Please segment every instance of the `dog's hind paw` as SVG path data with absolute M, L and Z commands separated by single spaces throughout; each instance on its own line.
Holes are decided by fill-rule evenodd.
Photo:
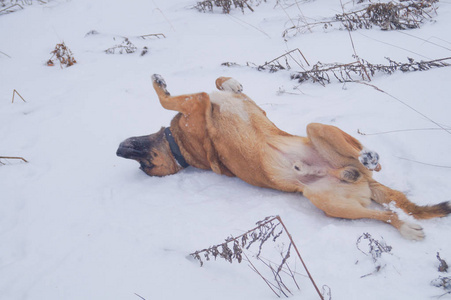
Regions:
M 236 94 L 238 94 L 242 92 L 243 90 L 243 85 L 233 78 L 232 78 L 225 80 L 221 85 L 221 89 L 224 91 L 232 92 Z
M 420 225 L 413 223 L 408 222 L 404 222 L 404 223 L 399 229 L 400 232 L 402 236 L 408 239 L 413 240 L 423 240 L 425 236 L 423 229 Z
M 378 171 L 382 168 L 381 167 L 379 163 L 379 154 L 374 151 L 369 150 L 367 149 L 363 149 L 360 153 L 359 160 L 367 169 L 372 170 Z

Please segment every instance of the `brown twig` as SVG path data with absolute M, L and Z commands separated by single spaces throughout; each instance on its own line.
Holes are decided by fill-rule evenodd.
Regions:
M 296 51 L 298 51 L 303 58 L 305 62 L 306 62 L 309 67 L 310 65 L 306 59 L 302 52 L 299 48 L 297 48 L 292 50 L 291 50 L 286 53 L 279 56 L 268 62 L 267 62 L 261 66 L 262 68 L 273 63 L 283 57 L 287 56 L 287 55 L 291 57 L 301 68 L 303 66 L 296 61 L 290 54 Z
M 14 89 L 13 91 L 12 102 L 13 104 L 14 102 L 15 94 L 16 94 L 24 101 L 22 102 L 26 102 L 24 98 L 17 92 L 18 91 Z
M 28 161 L 22 157 L 12 157 L 4 156 L 0 156 L 0 159 L 18 159 L 23 161 L 27 163 L 28 163 Z
M 307 267 L 304 261 L 301 256 L 299 251 L 291 236 L 291 235 L 288 231 L 285 225 L 279 216 L 276 216 L 276 218 L 281 224 L 284 229 L 294 248 L 303 266 L 306 271 L 308 276 L 312 283 L 320 298 L 320 299 L 324 300 L 324 299 L 316 284 Z
M 4 11 L 6 11 L 8 14 L 8 10 L 16 6 L 19 6 L 22 10 L 23 8 L 22 6 L 18 4 L 14 4 L 14 5 L 8 7 L 4 9 L 0 10 L 0 14 L 1 13 Z
M 139 36 L 140 38 L 145 39 L 149 37 L 155 37 L 160 38 L 161 35 L 164 39 L 165 38 L 167 37 L 162 33 L 157 33 L 155 34 L 148 34 Z

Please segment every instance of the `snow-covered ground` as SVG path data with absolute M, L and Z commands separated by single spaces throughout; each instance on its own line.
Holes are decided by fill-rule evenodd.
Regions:
M 0 299 L 276 299 L 263 280 L 244 263 L 207 262 L 203 267 L 188 257 L 189 253 L 221 242 L 228 236 L 241 234 L 269 215 L 281 215 L 318 286 L 330 286 L 333 299 L 431 299 L 446 292 L 429 283 L 439 276 L 437 254 L 451 262 L 451 217 L 417 222 L 424 227 L 426 238 L 420 242 L 407 241 L 391 226 L 372 220 L 344 220 L 328 218 L 300 195 L 253 187 L 237 179 L 191 168 L 164 178 L 151 178 L 139 170 L 137 163 L 117 157 L 115 153 L 120 142 L 128 137 L 152 133 L 169 124 L 174 113 L 161 108 L 150 82 L 150 75 L 157 72 L 164 77 L 172 94 L 214 90 L 214 80 L 220 76 L 232 76 L 243 84 L 245 92 L 266 111 L 270 119 L 282 129 L 294 134 L 304 135 L 306 123 L 320 122 L 340 127 L 380 154 L 383 170 L 374 177 L 388 186 L 405 192 L 412 201 L 422 205 L 451 200 L 451 134 L 443 130 L 406 131 L 364 136 L 356 132 L 374 133 L 406 129 L 438 128 L 430 119 L 446 128 L 451 128 L 451 68 L 432 69 L 426 72 L 399 73 L 375 76 L 371 83 L 386 94 L 370 86 L 356 83 L 322 85 L 310 83 L 299 85 L 290 79 L 290 72 L 259 72 L 253 68 L 220 66 L 224 62 L 261 64 L 298 47 L 310 63 L 351 62 L 354 51 L 347 31 L 317 28 L 284 41 L 281 33 L 302 15 L 310 20 L 332 16 L 342 10 L 339 0 L 307 1 L 270 1 L 254 7 L 255 12 L 234 10 L 231 14 L 201 13 L 191 8 L 197 1 L 141 0 L 129 1 L 55 0 L 44 5 L 36 3 L 14 13 L 0 15 L 0 156 L 22 156 L 30 162 L 3 159 L 0 171 Z M 351 33 L 356 53 L 372 63 L 385 63 L 384 56 L 398 61 L 436 59 L 450 56 L 451 4 L 445 1 L 438 3 L 438 15 L 418 29 L 406 31 L 359 30 Z M 356 241 L 364 232 L 392 246 L 392 255 L 383 254 L 385 267 L 375 274 L 360 278 L 374 270 L 372 260 L 357 249 Z M 70 68 L 49 67 L 45 64 L 56 44 L 64 41 L 78 62 Z M 126 36 L 139 48 L 135 54 L 107 54 L 103 51 L 122 42 L 121 36 Z M 293 299 L 318 299 L 307 278 L 300 276 L 303 288 L 294 292 Z M 139 35 L 162 33 L 166 38 L 138 39 Z M 17 97 L 10 103 L 14 88 L 27 102 Z M 145 45 L 150 50 L 145 56 L 139 54 Z M 100 34 L 85 35 L 94 29 Z M 350 2 L 344 5 L 350 10 L 354 4 Z M 291 61 L 294 70 L 300 69 Z

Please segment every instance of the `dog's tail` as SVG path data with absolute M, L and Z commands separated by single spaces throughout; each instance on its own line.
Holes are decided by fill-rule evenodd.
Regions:
M 451 202 L 449 201 L 444 202 L 434 205 L 420 206 L 413 203 L 402 193 L 398 191 L 389 188 L 383 185 L 376 181 L 371 180 L 369 184 L 372 194 L 372 200 L 373 200 L 379 203 L 388 205 L 392 203 L 397 207 L 403 210 L 403 211 L 417 219 L 427 219 L 439 217 L 444 217 L 451 214 Z

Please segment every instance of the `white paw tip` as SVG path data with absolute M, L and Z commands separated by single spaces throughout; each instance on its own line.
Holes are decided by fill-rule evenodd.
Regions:
M 424 239 L 425 235 L 423 229 L 420 225 L 414 223 L 406 222 L 400 227 L 400 229 L 399 230 L 402 236 L 410 240 L 415 240 L 419 241 Z
M 223 90 L 228 91 L 230 91 L 236 93 L 240 93 L 243 91 L 243 87 L 236 79 L 230 78 L 230 79 L 222 83 L 222 86 Z

